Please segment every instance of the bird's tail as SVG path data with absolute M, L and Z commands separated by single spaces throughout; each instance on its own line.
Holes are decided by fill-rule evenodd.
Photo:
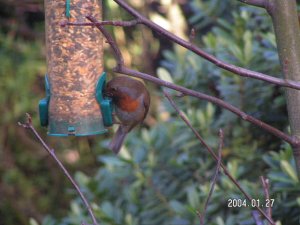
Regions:
M 121 125 L 120 125 L 112 140 L 109 145 L 109 149 L 110 149 L 116 154 L 118 154 L 125 138 L 128 132 L 126 128 L 127 127 L 125 127 Z

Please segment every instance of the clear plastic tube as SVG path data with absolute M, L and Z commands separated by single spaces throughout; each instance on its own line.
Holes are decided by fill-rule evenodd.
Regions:
M 46 38 L 47 70 L 47 76 L 49 81 L 50 87 L 49 120 L 49 135 L 62 136 L 74 135 L 79 136 L 98 134 L 105 132 L 99 105 L 95 97 L 95 92 L 96 84 L 103 71 L 103 41 L 101 33 L 95 28 L 86 26 L 61 26 L 62 22 L 68 20 L 71 22 L 87 22 L 86 15 L 92 15 L 101 21 L 102 17 L 102 10 L 98 0 L 70 0 L 69 11 L 66 0 L 45 0 Z M 66 17 L 66 9 L 69 12 L 71 17 Z

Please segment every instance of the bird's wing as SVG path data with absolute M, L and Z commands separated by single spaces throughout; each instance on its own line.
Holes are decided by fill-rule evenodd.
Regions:
M 146 93 L 148 94 L 144 96 L 145 101 L 144 99 L 143 102 L 143 103 L 145 111 L 143 119 L 144 120 L 147 115 L 148 111 L 149 111 L 150 103 L 150 97 L 148 93 Z

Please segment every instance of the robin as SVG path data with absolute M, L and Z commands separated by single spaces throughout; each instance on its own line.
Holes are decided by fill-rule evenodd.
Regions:
M 112 98 L 112 101 L 115 106 L 115 113 L 119 120 L 120 124 L 117 131 L 108 147 L 117 155 L 119 151 L 126 136 L 134 127 L 142 122 L 145 118 L 148 112 L 150 104 L 150 96 L 148 91 L 142 82 L 132 78 L 125 76 L 118 76 L 109 81 L 106 86 L 104 91 L 104 95 Z

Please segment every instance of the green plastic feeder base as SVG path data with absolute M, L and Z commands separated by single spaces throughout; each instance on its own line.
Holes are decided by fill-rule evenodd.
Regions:
M 81 119 L 80 122 L 72 124 L 62 121 L 56 121 L 52 119 L 49 124 L 48 131 L 48 135 L 51 136 L 61 137 L 72 136 L 86 136 L 102 134 L 107 132 L 103 125 L 101 118 L 97 118 L 93 119 L 91 118 L 87 118 L 89 119 Z
M 95 97 L 101 109 L 102 118 L 91 118 L 93 117 L 82 118 L 77 122 L 71 123 L 61 120 L 56 119 L 58 118 L 53 118 L 53 116 L 49 116 L 49 106 L 51 98 L 50 85 L 47 75 L 45 76 L 45 80 L 46 98 L 40 100 L 39 106 L 39 110 L 40 122 L 42 126 L 47 127 L 48 125 L 48 135 L 53 136 L 61 137 L 72 136 L 85 136 L 102 134 L 107 132 L 107 129 L 105 127 L 111 126 L 113 124 L 112 111 L 113 111 L 112 100 L 103 96 L 102 94 L 105 87 L 106 79 L 106 74 L 107 73 L 103 72 L 96 85 L 95 90 Z

